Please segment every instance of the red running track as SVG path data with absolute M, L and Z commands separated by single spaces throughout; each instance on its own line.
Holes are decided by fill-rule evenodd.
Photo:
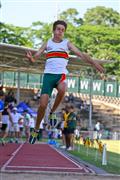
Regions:
M 7 144 L 6 146 L 2 147 L 0 147 L 0 154 L 2 154 L 2 158 L 0 158 L 0 165 L 1 171 L 7 171 L 11 170 L 16 171 L 31 171 L 29 172 L 36 171 L 43 171 L 62 172 L 70 172 L 85 173 L 89 173 L 93 171 L 91 171 L 83 166 L 83 165 L 78 164 L 57 150 L 53 147 L 47 144 L 33 144 L 35 145 L 25 144 L 18 145 L 14 144 Z

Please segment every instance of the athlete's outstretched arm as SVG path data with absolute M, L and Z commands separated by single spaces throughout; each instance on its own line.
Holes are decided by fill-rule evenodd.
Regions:
M 100 64 L 94 61 L 93 60 L 88 54 L 80 52 L 78 48 L 74 46 L 71 42 L 68 42 L 68 46 L 69 50 L 73 52 L 76 56 L 80 57 L 81 59 L 94 66 L 98 72 L 99 70 L 100 73 L 104 73 L 105 70 L 104 69 Z
M 26 55 L 26 56 L 31 62 L 35 62 L 43 53 L 46 49 L 47 43 L 44 43 L 40 48 L 34 55 L 35 56 L 33 56 L 31 51 L 28 51 Z

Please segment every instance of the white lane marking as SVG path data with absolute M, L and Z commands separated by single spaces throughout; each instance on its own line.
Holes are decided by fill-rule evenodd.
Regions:
M 66 155 L 59 151 L 55 148 L 53 146 L 49 145 L 51 147 L 64 157 L 72 162 L 77 166 L 80 168 L 78 169 L 81 169 L 82 171 L 82 169 L 87 173 L 91 171 L 93 174 L 94 172 L 92 169 L 83 167 L 75 162 L 70 158 Z
M 80 169 L 82 170 L 84 168 L 78 164 L 71 159 L 67 156 L 61 152 L 57 150 L 57 149 L 52 146 L 49 145 L 50 147 L 56 151 L 61 155 L 70 161 L 74 164 Z
M 13 159 L 15 156 L 20 150 L 24 144 L 22 144 L 12 153 L 12 157 L 11 155 L 10 159 L 8 159 L 6 163 L 2 166 L 1 171 L 5 171 L 5 170 L 8 165 Z
M 22 168 L 27 169 L 25 168 L 29 169 L 27 168 L 34 169 L 61 169 L 65 170 L 63 169 L 68 170 L 66 169 L 71 170 L 69 169 L 74 170 L 79 170 L 79 168 L 75 168 L 63 167 L 51 167 L 53 166 L 49 167 L 45 166 L 46 167 L 42 166 L 44 167 L 40 166 L 6 166 L 9 168 Z

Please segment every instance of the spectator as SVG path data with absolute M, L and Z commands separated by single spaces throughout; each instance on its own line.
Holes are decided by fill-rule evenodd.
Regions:
M 70 93 L 69 98 L 69 102 L 72 103 L 74 102 L 74 97 L 72 93 Z
M 23 113 L 24 119 L 24 125 L 25 129 L 26 141 L 27 143 L 29 141 L 30 133 L 30 118 L 31 120 L 30 113 L 29 115 L 27 108 L 26 111 L 25 109 Z
M 17 112 L 17 108 L 15 107 L 12 109 L 11 116 L 13 124 L 13 125 L 10 130 L 13 134 L 13 139 L 15 135 L 15 143 L 18 143 L 19 141 L 19 130 L 20 132 L 19 125 L 19 120 L 21 117 L 22 116 L 18 113 Z
M 2 133 L 2 145 L 5 145 L 5 140 L 8 135 L 9 127 L 9 122 L 11 122 L 11 126 L 13 126 L 13 124 L 11 116 L 10 109 L 9 110 L 8 105 L 5 105 L 3 110 L 2 113 L 1 117 L 2 121 L 2 125 L 1 129 Z
M 74 146 L 73 148 L 74 138 L 74 132 L 76 128 L 76 119 L 77 121 L 76 114 L 74 112 L 74 107 L 75 106 L 71 105 L 69 106 L 68 107 L 68 111 L 69 113 L 67 123 L 67 137 L 66 135 L 67 141 L 67 150 L 73 150 Z
M 95 129 L 98 133 L 100 130 L 100 122 L 97 122 L 95 125 Z
M 32 114 L 30 114 L 30 131 L 31 133 L 34 129 L 35 125 L 35 120 Z
M 74 133 L 75 135 L 75 139 L 78 140 L 80 139 L 80 132 L 78 128 L 76 128 Z
M 19 125 L 19 139 L 22 140 L 23 131 L 24 127 L 24 117 L 22 115 L 21 118 L 20 118 L 18 123 Z
M 11 90 L 10 90 L 5 98 L 5 102 L 8 104 L 9 104 L 10 107 L 14 107 L 16 105 L 17 101 L 15 97 L 14 96 L 14 92 Z
M 96 131 L 96 135 L 97 139 L 101 139 L 102 134 L 101 133 L 101 126 L 100 122 L 97 122 L 95 125 L 94 131 L 95 130 Z
M 2 112 L 4 109 L 4 91 L 3 93 L 2 89 L 0 89 L 0 129 L 2 125 L 2 118 L 1 120 L 2 116 Z M 1 87 L 0 86 L 0 88 L 1 88 Z
M 4 93 L 1 86 L 0 88 L 0 129 L 2 126 L 2 113 L 4 109 Z
M 65 108 L 62 108 L 62 117 L 61 115 L 62 120 L 61 124 L 62 136 L 62 144 L 61 148 L 65 149 L 66 147 L 66 135 L 67 121 L 66 123 L 67 119 L 67 113 Z

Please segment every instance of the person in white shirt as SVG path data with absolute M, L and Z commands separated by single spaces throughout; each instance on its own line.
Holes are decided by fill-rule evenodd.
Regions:
M 100 122 L 97 122 L 95 125 L 96 137 L 97 139 L 101 139 L 102 136 L 101 131 L 101 126 Z
M 24 127 L 24 117 L 22 115 L 21 118 L 20 118 L 18 123 L 19 125 L 19 138 L 21 141 L 22 143 L 22 139 Z
M 32 114 L 30 114 L 30 131 L 31 133 L 34 129 L 35 125 L 35 120 Z
M 15 136 L 15 142 L 18 143 L 19 141 L 19 130 L 20 132 L 19 124 L 19 120 L 21 117 L 21 115 L 17 112 L 17 108 L 15 107 L 12 109 L 11 116 L 13 124 L 13 127 L 12 125 L 10 129 L 11 133 L 12 135 L 13 133 L 13 139 Z M 12 143 L 12 138 L 11 141 Z
M 25 129 L 26 141 L 27 143 L 29 141 L 30 133 L 30 118 L 31 120 L 30 113 L 29 115 L 27 108 L 26 111 L 25 109 L 23 113 L 24 119 L 24 125 Z

